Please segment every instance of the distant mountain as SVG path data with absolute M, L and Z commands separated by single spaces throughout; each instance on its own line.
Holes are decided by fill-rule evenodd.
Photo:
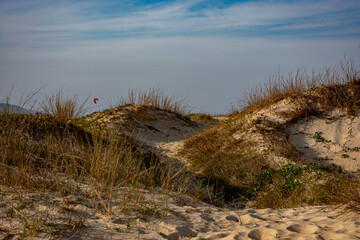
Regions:
M 19 114 L 25 114 L 36 115 L 36 111 L 35 111 L 20 107 L 20 106 L 4 103 L 0 103 L 0 113 L 6 112 L 10 113 Z

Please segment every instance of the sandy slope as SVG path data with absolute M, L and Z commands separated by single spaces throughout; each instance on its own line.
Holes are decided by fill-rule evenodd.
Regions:
M 288 128 L 295 146 L 303 155 L 307 159 L 313 162 L 332 164 L 337 166 L 341 166 L 345 171 L 356 172 L 360 170 L 360 116 L 350 117 L 338 111 L 332 111 L 326 118 L 313 116 L 298 122 L 290 127 Z M 324 139 L 316 141 L 316 133 Z
M 273 133 L 280 134 L 279 136 L 284 142 L 288 136 L 292 144 L 299 152 L 301 156 L 308 161 L 342 168 L 343 170 L 355 173 L 360 171 L 360 117 L 359 112 L 352 116 L 348 116 L 345 109 L 335 108 L 329 109 L 325 109 L 321 106 L 306 102 L 306 97 L 303 99 L 286 99 L 279 102 L 268 107 L 255 112 L 247 117 L 247 134 L 256 141 L 261 149 L 271 148 L 267 136 Z M 313 112 L 317 114 L 307 116 L 305 112 Z M 273 158 L 281 163 L 281 158 Z

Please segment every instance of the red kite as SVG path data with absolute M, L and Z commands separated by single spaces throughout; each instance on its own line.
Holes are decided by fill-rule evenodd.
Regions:
M 96 104 L 96 103 L 99 99 L 98 98 L 94 98 L 94 100 L 93 100 L 95 104 Z

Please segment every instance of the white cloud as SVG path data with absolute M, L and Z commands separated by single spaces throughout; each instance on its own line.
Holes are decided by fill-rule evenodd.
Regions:
M 3 10 L 0 16 L 0 32 L 3 37 L 2 41 L 6 43 L 24 42 L 28 44 L 35 41 L 50 39 L 49 44 L 53 44 L 58 36 L 62 36 L 58 42 L 74 42 L 88 38 L 98 39 L 99 35 L 108 32 L 114 35 L 118 34 L 121 38 L 135 34 L 158 36 L 190 34 L 203 34 L 213 30 L 219 32 L 228 30 L 243 31 L 243 35 L 249 33 L 260 36 L 263 32 L 255 26 L 269 27 L 270 32 L 289 30 L 308 29 L 323 27 L 330 27 L 333 35 L 341 35 L 339 27 L 349 29 L 348 24 L 360 21 L 357 15 L 349 18 L 347 11 L 360 9 L 360 2 L 354 1 L 323 0 L 325 1 L 296 1 L 292 2 L 274 1 L 262 1 L 234 4 L 224 8 L 205 7 L 195 11 L 190 9 L 197 6 L 199 1 L 176 2 L 142 8 L 131 8 L 131 12 L 121 11 L 118 15 L 106 16 L 96 10 L 102 3 L 90 2 L 65 2 L 65 4 L 57 3 L 53 5 L 48 4 L 44 1 L 26 1 L 25 8 L 16 1 L 5 2 L 0 6 Z M 353 26 L 349 28 L 358 32 L 360 27 Z M 33 2 L 32 6 L 27 2 Z

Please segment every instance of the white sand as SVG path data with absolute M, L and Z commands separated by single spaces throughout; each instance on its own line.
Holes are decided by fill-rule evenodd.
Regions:
M 122 200 L 113 200 L 111 210 L 107 214 L 100 201 L 92 202 L 85 199 L 77 199 L 71 196 L 63 198 L 50 194 L 44 194 L 41 199 L 31 201 L 28 194 L 24 199 L 30 207 L 24 210 L 18 210 L 22 215 L 27 217 L 30 226 L 34 225 L 38 219 L 43 229 L 32 239 L 330 239 L 360 239 L 360 218 L 355 216 L 345 216 L 337 217 L 335 212 L 324 211 L 322 207 L 317 206 L 289 209 L 221 209 L 202 202 L 198 202 L 185 196 L 179 196 L 171 198 L 165 195 L 144 191 L 143 196 L 153 200 L 146 205 L 145 199 L 143 209 L 147 209 L 143 214 L 131 210 L 126 216 L 120 211 Z M 18 217 L 9 217 L 9 209 L 16 206 L 19 200 L 14 197 L 11 201 L 8 195 L 5 199 L 0 200 L 6 200 L 0 206 L 0 239 L 15 239 L 23 229 L 23 220 Z M 48 202 L 44 199 L 53 199 Z
M 328 118 L 311 116 L 292 125 L 288 129 L 291 134 L 291 138 L 295 146 L 303 155 L 307 159 L 313 162 L 325 164 L 332 164 L 337 166 L 341 166 L 345 171 L 356 172 L 360 170 L 360 116 L 350 117 L 343 114 L 338 110 L 329 113 Z M 314 137 L 315 133 L 319 133 L 324 138 L 324 142 L 317 142 Z

